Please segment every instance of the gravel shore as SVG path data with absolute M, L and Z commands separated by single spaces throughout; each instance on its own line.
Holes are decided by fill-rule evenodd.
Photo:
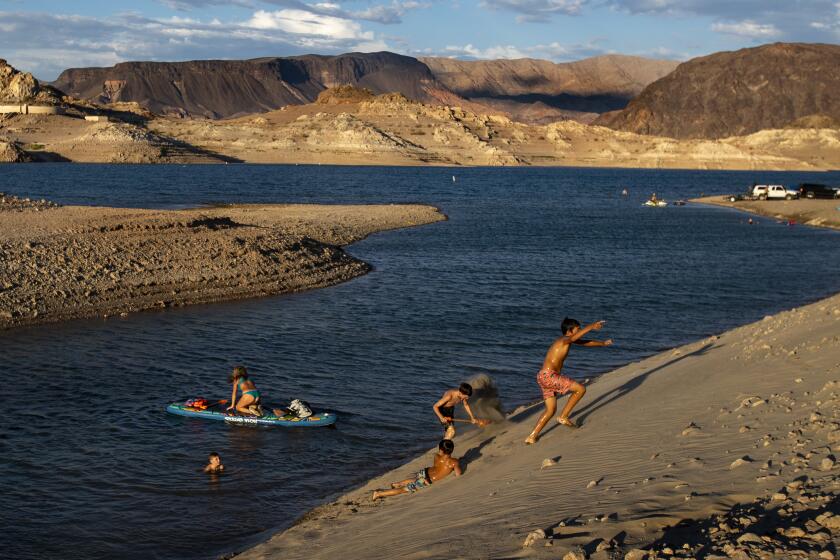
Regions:
M 418 205 L 360 205 L 356 206 L 282 205 L 238 206 L 173 211 L 65 206 L 2 195 L 0 205 L 0 329 L 77 318 L 119 315 L 142 310 L 294 292 L 336 284 L 366 273 L 371 267 L 345 253 L 341 247 L 379 231 L 431 223 L 446 219 L 436 208 Z
M 725 196 L 710 196 L 690 200 L 693 202 L 726 207 L 764 216 L 779 220 L 790 221 L 806 225 L 840 229 L 840 200 L 822 199 L 772 200 L 746 200 L 731 202 Z

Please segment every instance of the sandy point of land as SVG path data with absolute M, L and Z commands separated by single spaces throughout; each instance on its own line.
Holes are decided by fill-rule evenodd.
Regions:
M 73 318 L 118 315 L 141 310 L 294 292 L 330 285 L 364 274 L 371 267 L 345 253 L 341 247 L 375 232 L 442 221 L 446 217 L 434 207 L 418 205 L 249 205 L 180 210 L 153 210 L 71 206 L 54 208 L 47 203 L 26 204 L 7 196 L 0 205 L 0 329 Z
M 543 406 L 539 403 L 514 412 L 507 421 L 481 430 L 476 428 L 456 438 L 456 455 L 464 456 L 465 473 L 459 479 L 451 476 L 418 493 L 372 502 L 371 491 L 408 477 L 430 463 L 432 451 L 307 514 L 298 524 L 238 557 L 244 559 L 492 558 L 625 558 L 832 558 L 840 539 L 836 456 L 840 446 L 840 295 L 635 362 L 598 378 L 589 388 L 573 418 L 582 425 L 577 431 L 553 424 L 536 445 L 523 444 Z M 439 430 L 430 418 L 429 432 Z
M 701 203 L 727 207 L 787 221 L 791 220 L 801 224 L 840 229 L 840 200 L 822 199 L 768 200 L 747 200 L 730 202 L 728 196 L 709 196 L 690 200 L 692 202 Z

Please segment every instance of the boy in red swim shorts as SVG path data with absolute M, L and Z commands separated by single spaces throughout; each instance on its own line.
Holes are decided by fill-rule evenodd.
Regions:
M 598 321 L 583 328 L 576 319 L 565 318 L 560 326 L 564 336 L 557 339 L 547 352 L 542 368 L 537 376 L 537 382 L 541 389 L 545 404 L 546 410 L 540 417 L 534 429 L 525 441 L 526 445 L 536 443 L 540 433 L 550 419 L 556 411 L 556 394 L 563 395 L 571 391 L 572 395 L 557 419 L 558 423 L 570 427 L 577 427 L 569 418 L 570 413 L 586 392 L 585 387 L 568 377 L 560 373 L 570 348 L 572 344 L 589 347 L 610 346 L 613 340 L 599 341 L 581 339 L 585 334 L 593 330 L 600 330 L 605 321 Z

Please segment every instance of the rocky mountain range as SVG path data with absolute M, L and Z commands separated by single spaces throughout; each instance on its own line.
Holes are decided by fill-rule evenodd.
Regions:
M 441 84 L 459 96 L 509 114 L 516 120 L 532 124 L 544 124 L 565 118 L 571 118 L 581 121 L 591 121 L 601 113 L 623 108 L 649 84 L 667 75 L 676 68 L 678 62 L 619 55 L 606 55 L 568 63 L 555 63 L 545 60 L 531 59 L 471 61 L 448 58 L 421 58 Z
M 622 56 L 607 56 L 566 64 L 531 59 L 469 62 L 438 58 L 418 59 L 387 52 L 322 56 L 314 55 L 246 60 L 213 60 L 182 62 L 126 62 L 107 68 L 78 68 L 65 70 L 52 85 L 74 97 L 98 103 L 136 102 L 159 114 L 227 118 L 313 102 L 322 91 L 342 84 L 370 89 L 374 94 L 397 92 L 419 102 L 462 107 L 480 112 L 505 113 L 522 122 L 540 123 L 571 117 L 592 120 L 601 112 L 622 108 L 648 84 L 671 71 L 677 63 Z
M 126 62 L 107 68 L 81 68 L 64 70 L 53 85 L 71 96 L 100 103 L 136 102 L 159 114 L 227 118 L 277 109 L 283 106 L 310 103 L 325 89 L 345 84 L 366 88 L 376 93 L 399 91 L 412 98 L 424 102 L 457 101 L 456 96 L 443 91 L 426 65 L 414 58 L 387 52 L 371 53 L 353 53 L 336 56 L 309 55 L 283 58 L 263 58 L 248 60 L 207 60 L 183 62 Z
M 670 74 L 650 84 L 623 110 L 603 115 L 595 122 L 618 130 L 677 138 L 721 138 L 748 134 L 762 130 L 830 123 L 840 121 L 840 45 L 777 43 L 730 52 L 722 52 L 690 60 L 680 65 Z

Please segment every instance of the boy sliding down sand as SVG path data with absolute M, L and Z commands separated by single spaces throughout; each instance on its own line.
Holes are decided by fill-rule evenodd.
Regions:
M 444 427 L 444 439 L 453 440 L 455 435 L 454 418 L 454 408 L 459 403 L 463 403 L 464 408 L 470 417 L 470 420 L 472 424 L 480 423 L 473 414 L 469 405 L 468 400 L 473 391 L 472 386 L 466 383 L 461 383 L 458 389 L 451 389 L 446 391 L 439 401 L 432 406 L 435 413 Z
M 585 388 L 580 384 L 560 373 L 570 348 L 572 344 L 589 347 L 610 346 L 613 340 L 599 341 L 591 341 L 581 339 L 585 334 L 593 330 L 600 330 L 605 321 L 598 321 L 582 328 L 576 319 L 565 318 L 561 325 L 563 335 L 554 342 L 546 354 L 542 368 L 537 376 L 537 382 L 542 391 L 546 409 L 539 419 L 534 429 L 525 441 L 526 445 L 536 443 L 540 433 L 556 410 L 556 393 L 564 394 L 571 391 L 572 395 L 557 419 L 558 423 L 573 428 L 578 427 L 569 418 L 570 413 L 585 393 Z
M 463 473 L 458 459 L 451 457 L 454 447 L 452 440 L 444 439 L 439 442 L 439 451 L 435 456 L 433 466 L 419 471 L 414 477 L 391 484 L 392 489 L 373 491 L 372 500 L 407 493 L 413 493 L 442 479 L 453 471 L 457 477 Z

